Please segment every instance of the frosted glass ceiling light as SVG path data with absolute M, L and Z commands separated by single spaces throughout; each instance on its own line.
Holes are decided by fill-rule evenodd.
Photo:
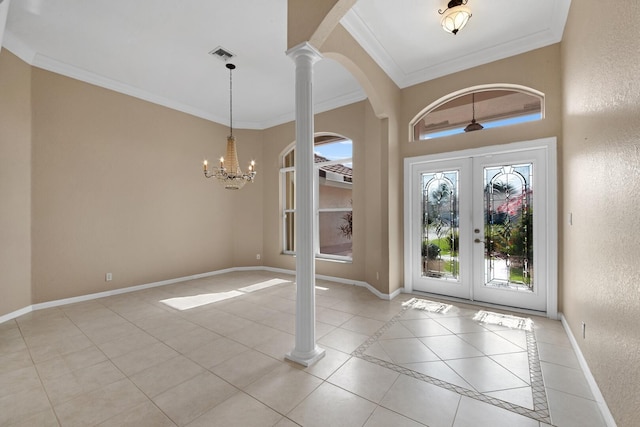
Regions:
M 445 10 L 438 9 L 438 14 L 444 15 L 441 21 L 442 26 L 444 30 L 455 35 L 466 25 L 470 17 L 472 16 L 471 11 L 466 5 L 468 0 L 450 0 Z

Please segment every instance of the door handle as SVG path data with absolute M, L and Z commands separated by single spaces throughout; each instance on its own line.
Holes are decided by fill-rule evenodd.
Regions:
M 484 243 L 481 239 L 477 238 L 473 241 L 476 243 Z

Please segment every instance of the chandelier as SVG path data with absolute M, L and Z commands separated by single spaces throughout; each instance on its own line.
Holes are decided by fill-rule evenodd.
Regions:
M 471 11 L 466 5 L 469 0 L 452 0 L 448 2 L 447 8 L 444 11 L 439 9 L 438 12 L 440 15 L 444 15 L 441 21 L 441 24 L 444 30 L 455 35 L 466 25 L 470 17 L 472 16 Z
M 249 173 L 243 173 L 240 168 L 237 155 L 235 138 L 233 134 L 232 97 L 232 71 L 236 68 L 234 64 L 229 63 L 225 67 L 229 69 L 230 93 L 230 133 L 227 139 L 226 157 L 220 157 L 220 166 L 209 170 L 208 161 L 204 159 L 204 174 L 206 178 L 215 178 L 224 185 L 225 189 L 237 190 L 242 188 L 248 182 L 253 182 L 256 175 L 255 163 L 252 159 L 248 168 Z

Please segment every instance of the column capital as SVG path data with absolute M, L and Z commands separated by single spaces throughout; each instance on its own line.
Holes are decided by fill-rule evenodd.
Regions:
M 286 55 L 295 60 L 300 57 L 306 57 L 312 59 L 313 63 L 323 58 L 323 55 L 312 45 L 308 42 L 303 42 L 286 51 Z

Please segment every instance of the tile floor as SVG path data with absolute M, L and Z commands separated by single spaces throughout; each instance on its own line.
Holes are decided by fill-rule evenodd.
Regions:
M 532 333 L 479 323 L 471 319 L 479 308 L 458 303 L 443 315 L 402 305 L 415 296 L 402 294 L 392 302 L 379 300 L 366 289 L 319 280 L 317 284 L 317 339 L 327 355 L 308 369 L 284 360 L 283 355 L 294 347 L 295 291 L 291 276 L 256 271 L 238 272 L 33 312 L 0 325 L 0 426 L 297 426 L 529 426 L 605 426 L 604 422 L 560 323 L 536 316 Z

